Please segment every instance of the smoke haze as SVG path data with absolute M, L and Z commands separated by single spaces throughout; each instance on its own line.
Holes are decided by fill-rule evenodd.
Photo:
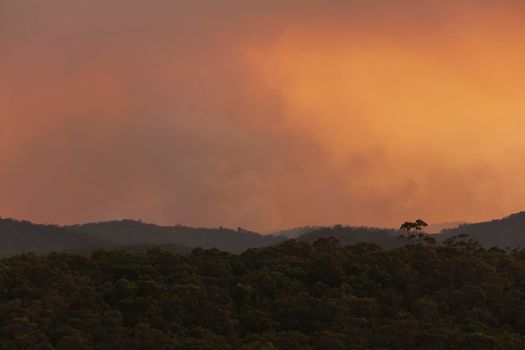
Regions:
M 417 217 L 433 222 L 481 220 L 514 212 L 524 208 L 525 187 L 520 183 L 524 169 L 525 140 L 522 135 L 525 124 L 525 48 L 524 5 L 517 1 L 395 1 L 240 1 L 157 1 L 0 0 L 0 215 L 64 224 L 118 218 L 138 218 L 162 224 L 245 227 L 256 230 L 272 230 L 287 226 L 344 223 L 389 226 Z

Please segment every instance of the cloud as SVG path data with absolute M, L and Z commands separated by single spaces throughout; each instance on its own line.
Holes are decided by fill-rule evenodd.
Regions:
M 48 222 L 69 223 L 127 217 L 168 224 L 245 227 L 262 230 L 294 225 L 343 223 L 390 225 L 418 216 L 434 221 L 473 220 L 497 216 L 521 208 L 523 195 L 519 185 L 522 115 L 522 76 L 515 73 L 522 62 L 518 2 L 484 3 L 429 1 L 378 2 L 360 1 L 204 1 L 50 1 L 0 2 L 0 121 L 0 214 Z

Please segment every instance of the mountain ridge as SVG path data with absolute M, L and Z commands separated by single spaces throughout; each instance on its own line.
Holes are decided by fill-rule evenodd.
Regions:
M 274 245 L 289 239 L 295 239 L 301 241 L 314 241 L 320 238 L 336 237 L 343 245 L 353 245 L 359 243 L 367 243 L 380 245 L 386 249 L 396 248 L 407 243 L 398 237 L 405 232 L 394 229 L 367 227 L 359 227 L 336 225 L 331 227 L 311 226 L 298 227 L 280 231 L 276 234 L 264 235 L 260 233 L 243 229 L 190 227 L 181 225 L 165 226 L 135 220 L 125 219 L 64 226 L 44 224 L 36 224 L 29 221 L 6 218 L 0 218 L 0 257 L 26 252 L 47 253 L 53 251 L 72 251 L 89 252 L 99 249 L 130 249 L 135 250 L 166 245 L 166 249 L 179 250 L 185 252 L 198 247 L 207 249 L 214 248 L 232 253 L 240 253 L 251 248 L 259 248 Z M 439 242 L 452 236 L 467 235 L 487 247 L 496 246 L 502 248 L 525 247 L 525 212 L 519 212 L 500 219 L 470 224 L 463 224 L 455 228 L 447 229 L 431 236 Z
M 133 220 L 125 220 L 91 223 L 80 225 L 75 225 L 66 227 L 72 232 L 83 233 L 103 241 L 118 244 L 179 244 L 188 247 L 215 248 L 229 252 L 238 253 L 250 248 L 255 248 L 274 244 L 282 242 L 285 238 L 281 236 L 265 235 L 239 228 L 235 230 L 223 227 L 215 228 L 192 227 L 179 225 L 173 226 L 164 226 Z

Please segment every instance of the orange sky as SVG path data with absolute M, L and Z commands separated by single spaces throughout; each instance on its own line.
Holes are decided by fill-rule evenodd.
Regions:
M 0 215 L 61 224 L 118 218 L 137 218 L 163 224 L 246 227 L 266 231 L 288 226 L 341 223 L 396 227 L 402 221 L 420 217 L 430 222 L 490 220 L 525 208 L 525 189 L 520 180 L 524 172 L 525 138 L 521 136 L 525 125 L 525 5 L 520 1 L 350 1 L 292 0 L 246 1 L 96 0 L 0 1 Z

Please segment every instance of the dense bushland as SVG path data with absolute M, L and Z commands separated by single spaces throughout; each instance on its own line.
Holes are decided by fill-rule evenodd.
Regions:
M 286 349 L 327 349 L 525 349 L 525 251 L 506 252 L 496 248 L 486 250 L 474 241 L 450 240 L 441 246 L 413 244 L 387 251 L 376 245 L 362 244 L 345 247 L 334 239 L 321 239 L 313 243 L 291 240 L 277 246 L 249 250 L 239 255 L 213 250 L 196 249 L 190 254 L 180 256 L 157 248 L 146 252 L 98 251 L 89 257 L 55 253 L 44 256 L 27 254 L 0 259 L 0 349 Z

